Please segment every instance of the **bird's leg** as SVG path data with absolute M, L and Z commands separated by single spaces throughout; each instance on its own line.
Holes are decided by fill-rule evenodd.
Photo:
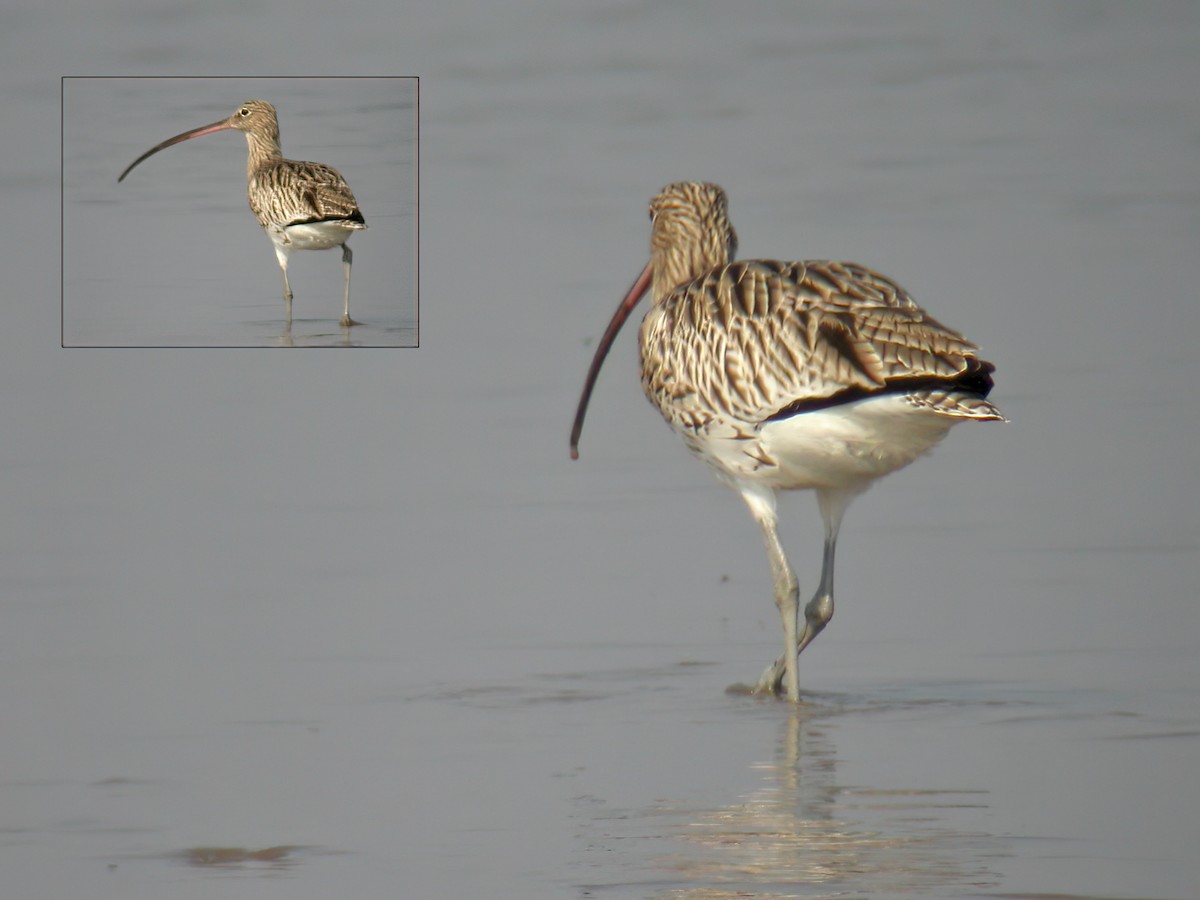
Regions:
M 834 491 L 819 491 L 818 500 L 825 527 L 822 570 L 818 588 L 804 610 L 805 622 L 796 645 L 797 657 L 825 627 L 832 618 L 834 610 L 833 582 L 836 545 L 843 513 L 856 492 Z M 765 670 L 756 688 L 756 692 L 772 692 L 778 694 L 783 686 L 786 678 L 787 653 Z
M 769 688 L 770 692 L 777 694 L 781 685 L 785 687 L 787 699 L 793 702 L 799 702 L 798 667 L 798 655 L 799 639 L 797 634 L 798 626 L 798 579 L 788 563 L 778 539 L 774 521 L 763 522 L 763 530 L 774 581 L 775 600 L 783 622 L 785 651 L 780 660 L 782 667 L 778 683 L 773 681 Z M 755 689 L 756 693 L 764 692 L 764 685 L 761 680 Z
M 834 610 L 833 583 L 834 563 L 837 533 L 826 534 L 823 552 L 823 561 L 821 579 L 817 590 L 805 608 L 805 626 L 800 638 L 797 652 L 802 652 L 805 648 L 824 628 L 832 618 Z
M 358 324 L 350 318 L 348 305 L 349 301 L 349 289 L 352 260 L 353 254 L 347 243 L 341 245 L 343 252 L 344 280 L 344 314 L 339 323 L 344 327 L 347 327 Z
M 289 324 L 292 320 L 292 304 L 293 296 L 288 279 L 286 264 L 282 268 L 284 284 L 284 295 L 286 311 L 286 317 Z
M 754 689 L 755 693 L 776 693 L 780 683 L 785 683 L 787 698 L 794 703 L 799 701 L 797 657 L 798 635 L 798 580 L 787 560 L 777 534 L 777 517 L 774 493 L 768 490 L 759 490 L 743 487 L 743 496 L 762 530 L 773 577 L 776 604 L 783 622 L 785 651 L 779 662 L 781 668 L 778 680 L 773 677 L 768 683 L 765 673 Z
M 290 323 L 292 319 L 292 304 L 293 294 L 289 283 L 287 271 L 288 257 L 288 253 L 284 251 L 280 245 L 276 244 L 276 253 L 283 277 L 285 306 L 286 306 L 287 321 Z

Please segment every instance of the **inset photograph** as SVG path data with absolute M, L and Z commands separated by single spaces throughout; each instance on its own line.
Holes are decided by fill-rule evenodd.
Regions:
M 415 77 L 153 78 L 69 77 L 62 79 L 62 346 L 72 347 L 419 347 L 419 80 Z

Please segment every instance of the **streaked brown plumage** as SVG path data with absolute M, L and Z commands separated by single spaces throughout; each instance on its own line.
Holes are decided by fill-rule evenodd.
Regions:
M 290 323 L 292 294 L 287 274 L 287 257 L 294 249 L 328 249 L 339 245 L 343 250 L 344 280 L 344 309 L 341 325 L 346 326 L 356 324 L 350 317 L 348 307 L 349 281 L 353 255 L 347 243 L 352 234 L 367 227 L 356 200 L 345 180 L 337 170 L 319 163 L 289 160 L 282 157 L 276 110 L 271 104 L 260 100 L 247 100 L 228 118 L 169 138 L 138 157 L 119 177 L 120 181 L 143 160 L 165 148 L 189 139 L 224 130 L 238 130 L 245 134 L 248 145 L 247 184 L 249 204 L 259 223 L 272 240 L 283 276 L 287 316 Z
M 910 463 L 936 445 L 955 422 L 1004 419 L 987 398 L 994 366 L 978 358 L 976 345 L 926 314 L 898 284 L 861 265 L 837 262 L 730 261 L 738 246 L 723 190 L 714 184 L 687 182 L 667 186 L 651 203 L 651 260 L 623 300 L 598 347 L 581 398 L 570 440 L 574 457 L 592 387 L 617 331 L 648 287 L 654 303 L 642 322 L 639 339 L 643 390 L 688 446 L 743 496 L 764 532 L 785 632 L 785 654 L 764 673 L 755 691 L 778 692 L 782 686 L 793 701 L 799 698 L 796 657 L 833 616 L 833 554 L 842 515 L 850 500 L 878 478 Z M 799 631 L 797 581 L 777 539 L 776 490 L 814 488 L 827 532 L 821 582 L 805 611 L 804 630 Z

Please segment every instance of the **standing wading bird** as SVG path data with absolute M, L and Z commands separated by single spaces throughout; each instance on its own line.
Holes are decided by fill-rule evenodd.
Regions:
M 619 306 L 599 344 L 586 379 L 569 442 L 574 459 L 590 395 L 603 362 L 621 326 L 649 287 L 654 303 L 642 322 L 639 339 L 642 385 L 647 396 L 693 451 L 742 496 L 763 531 L 784 631 L 785 654 L 766 669 L 753 691 L 799 699 L 798 655 L 826 626 L 834 612 L 833 577 L 835 546 L 843 514 L 851 500 L 879 478 L 905 466 L 933 448 L 961 420 L 1005 420 L 987 399 L 995 366 L 976 357 L 977 346 L 927 315 L 898 284 L 858 264 L 827 261 L 785 262 L 762 260 L 730 262 L 738 248 L 723 189 L 713 184 L 685 182 L 668 185 L 651 201 L 651 259 Z M 826 533 L 820 583 L 799 624 L 798 583 L 777 535 L 777 491 L 790 489 L 815 489 Z
M 343 326 L 354 325 L 348 309 L 350 274 L 353 255 L 347 243 L 352 234 L 367 227 L 355 198 L 345 180 L 337 170 L 319 163 L 289 160 L 282 157 L 276 110 L 271 104 L 260 100 L 247 100 L 228 118 L 169 138 L 139 156 L 119 177 L 119 183 L 141 162 L 159 151 L 185 140 L 224 130 L 242 130 L 248 142 L 248 194 L 249 204 L 259 223 L 273 242 L 283 277 L 288 323 L 291 319 L 292 293 L 287 274 L 288 255 L 294 250 L 321 250 L 341 246 L 345 278 Z

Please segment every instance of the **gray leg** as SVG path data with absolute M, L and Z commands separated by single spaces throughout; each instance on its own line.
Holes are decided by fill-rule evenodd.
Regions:
M 344 281 L 344 314 L 339 323 L 345 327 L 357 324 L 350 317 L 348 304 L 349 302 L 349 293 L 350 277 L 352 262 L 352 250 L 344 242 L 341 246 L 343 251 Z
M 797 635 L 799 606 L 798 601 L 798 579 L 789 565 L 779 542 L 774 522 L 764 523 L 763 530 L 774 581 L 775 599 L 783 623 L 785 652 L 780 659 L 782 667 L 778 684 L 772 683 L 770 690 L 777 693 L 781 685 L 785 688 L 788 701 L 799 702 L 798 669 L 798 652 L 799 640 Z M 755 688 L 756 693 L 763 692 L 764 685 L 761 681 Z
M 787 698 L 793 702 L 799 701 L 797 657 L 798 635 L 798 581 L 786 558 L 777 534 L 777 517 L 774 492 L 767 489 L 744 487 L 742 491 L 743 496 L 761 527 L 773 577 L 775 601 L 783 623 L 785 651 L 779 662 L 780 666 L 779 681 L 786 684 Z M 773 681 L 768 685 L 763 677 L 755 687 L 755 693 L 776 692 L 778 685 Z
M 832 618 L 834 611 L 833 580 L 837 539 L 843 514 L 851 499 L 856 495 L 857 491 L 818 491 L 818 501 L 825 528 L 822 571 L 818 588 L 804 610 L 805 622 L 796 645 L 797 657 L 825 627 Z M 768 692 L 779 693 L 786 680 L 787 653 L 765 670 L 756 688 L 756 692 Z
M 287 271 L 288 259 L 288 254 L 276 245 L 276 253 L 278 262 L 283 276 L 284 292 L 287 320 L 290 324 L 292 317 L 292 304 L 293 294 L 289 283 Z
M 286 264 L 280 268 L 283 274 L 284 288 L 284 295 L 287 321 L 290 323 L 292 319 L 292 304 L 293 296 L 288 279 Z

